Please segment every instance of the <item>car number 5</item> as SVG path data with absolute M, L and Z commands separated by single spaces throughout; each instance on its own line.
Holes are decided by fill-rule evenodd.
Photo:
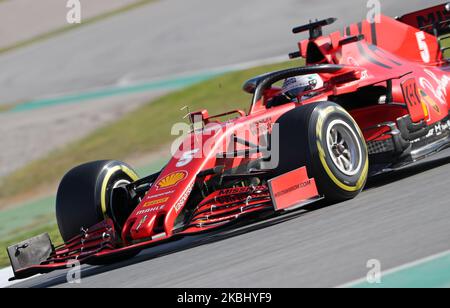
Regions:
M 183 153 L 182 157 L 179 160 L 176 164 L 176 167 L 182 167 L 188 165 L 195 157 L 195 156 L 199 151 L 199 149 L 194 149 L 194 150 Z
M 426 41 L 426 37 L 424 32 L 422 31 L 416 33 L 416 36 L 420 52 L 423 62 L 428 63 L 430 62 L 431 58 L 428 45 L 427 45 Z

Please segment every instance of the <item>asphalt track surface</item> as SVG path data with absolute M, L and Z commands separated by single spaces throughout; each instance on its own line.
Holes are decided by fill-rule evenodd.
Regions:
M 212 234 L 190 237 L 147 250 L 131 260 L 109 266 L 100 267 L 84 266 L 82 273 L 82 285 L 66 285 L 66 271 L 59 271 L 37 277 L 16 285 L 18 287 L 204 287 L 334 287 L 367 275 L 366 263 L 370 259 L 380 259 L 383 270 L 391 268 L 450 249 L 450 225 L 449 186 L 450 160 L 448 151 L 416 166 L 372 180 L 365 191 L 355 200 L 307 211 L 302 210 L 260 222 Z M 175 5 L 172 19 L 159 23 L 156 32 L 142 29 L 145 34 L 126 46 L 120 43 L 120 37 L 115 38 L 118 50 L 110 50 L 111 54 L 123 54 L 132 45 L 134 52 L 146 53 L 137 47 L 152 44 L 154 52 L 137 60 L 128 57 L 107 66 L 111 70 L 109 76 L 102 71 L 95 76 L 83 74 L 83 66 L 89 63 L 75 57 L 80 65 L 72 86 L 83 88 L 90 82 L 107 84 L 113 81 L 125 67 L 136 68 L 130 78 L 145 78 L 168 73 L 214 66 L 276 55 L 291 50 L 296 40 L 289 32 L 290 27 L 312 17 L 326 17 L 334 15 L 344 20 L 355 21 L 365 14 L 365 1 L 347 1 L 338 4 L 327 1 L 315 1 L 314 6 L 308 1 L 267 1 L 262 6 L 260 1 L 185 1 L 168 0 L 154 5 L 157 10 L 168 10 L 170 4 Z M 393 15 L 436 2 L 424 1 L 383 1 L 384 12 Z M 30 95 L 46 90 L 47 78 L 57 78 L 45 73 L 29 91 Z M 86 42 L 96 37 L 86 27 L 70 35 L 84 35 Z M 133 18 L 122 16 L 123 25 L 141 22 L 138 11 Z M 171 52 L 164 54 L 157 51 L 163 44 L 172 45 Z M 202 3 L 201 13 L 191 13 L 197 8 L 193 3 Z M 118 25 L 112 20 L 107 22 L 112 32 Z M 55 42 L 63 37 L 47 42 L 57 48 L 64 48 Z M 64 90 L 64 82 L 57 82 L 54 89 Z M 74 76 L 61 73 L 59 77 L 66 80 Z M 41 46 L 34 46 L 35 51 L 44 55 Z M 111 37 L 104 37 L 105 44 L 112 44 Z M 205 25 L 200 29 L 193 30 L 194 25 Z M 99 52 L 99 66 L 104 65 Z M 154 19 L 148 18 L 147 23 L 155 23 Z M 24 75 L 19 80 L 33 77 Z M 224 14 L 227 9 L 233 13 Z M 266 19 L 270 15 L 278 17 Z M 25 52 L 17 56 L 27 56 Z
M 367 275 L 367 260 L 379 259 L 383 270 L 388 269 L 448 250 L 450 246 L 450 223 L 449 186 L 450 160 L 448 151 L 440 154 L 432 159 L 371 181 L 365 191 L 355 200 L 324 207 L 318 206 L 308 211 L 302 210 L 259 222 L 210 234 L 190 237 L 146 250 L 133 259 L 110 266 L 97 267 L 85 266 L 82 272 L 82 283 L 78 285 L 66 284 L 66 271 L 60 271 L 37 277 L 16 285 L 16 287 L 214 287 L 335 287 Z
M 342 29 L 346 23 L 361 21 L 367 15 L 366 0 L 348 0 L 335 2 L 327 0 L 279 0 L 275 1 L 247 0 L 160 0 L 155 3 L 105 20 L 0 56 L 0 103 L 20 102 L 46 96 L 107 86 L 120 85 L 148 79 L 272 57 L 295 51 L 298 37 L 291 34 L 292 27 L 306 22 L 312 18 L 339 17 L 340 21 L 329 30 Z M 421 7 L 425 7 L 443 1 L 417 0 L 402 1 L 394 0 L 382 0 L 382 12 L 393 17 Z

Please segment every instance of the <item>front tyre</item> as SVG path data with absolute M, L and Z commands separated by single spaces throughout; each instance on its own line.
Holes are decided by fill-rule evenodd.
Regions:
M 58 189 L 56 201 L 56 217 L 61 236 L 65 242 L 80 234 L 81 228 L 88 228 L 104 220 L 108 212 L 110 205 L 111 193 L 113 189 L 121 185 L 125 185 L 138 180 L 137 174 L 125 163 L 113 160 L 106 160 L 87 163 L 74 168 L 67 173 L 63 178 Z
M 299 107 L 286 113 L 278 120 L 280 135 L 280 160 L 278 172 L 283 173 L 303 166 L 307 167 L 309 175 L 315 179 L 320 192 L 328 200 L 335 202 L 351 199 L 357 196 L 363 189 L 368 177 L 368 154 L 364 138 L 356 122 L 343 108 L 333 102 L 320 102 Z

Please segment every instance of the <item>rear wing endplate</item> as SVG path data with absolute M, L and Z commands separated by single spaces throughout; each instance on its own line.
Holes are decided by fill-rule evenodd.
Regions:
M 430 34 L 437 36 L 437 37 L 446 34 L 450 34 L 450 2 L 449 2 L 421 10 L 407 14 L 401 17 L 397 18 L 400 21 Z

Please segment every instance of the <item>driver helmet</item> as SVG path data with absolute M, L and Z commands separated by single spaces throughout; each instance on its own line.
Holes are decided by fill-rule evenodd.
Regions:
M 293 100 L 300 98 L 302 93 L 313 90 L 322 88 L 324 85 L 322 78 L 317 74 L 309 74 L 311 75 L 306 75 L 287 78 L 284 82 L 281 93 L 290 99 Z

